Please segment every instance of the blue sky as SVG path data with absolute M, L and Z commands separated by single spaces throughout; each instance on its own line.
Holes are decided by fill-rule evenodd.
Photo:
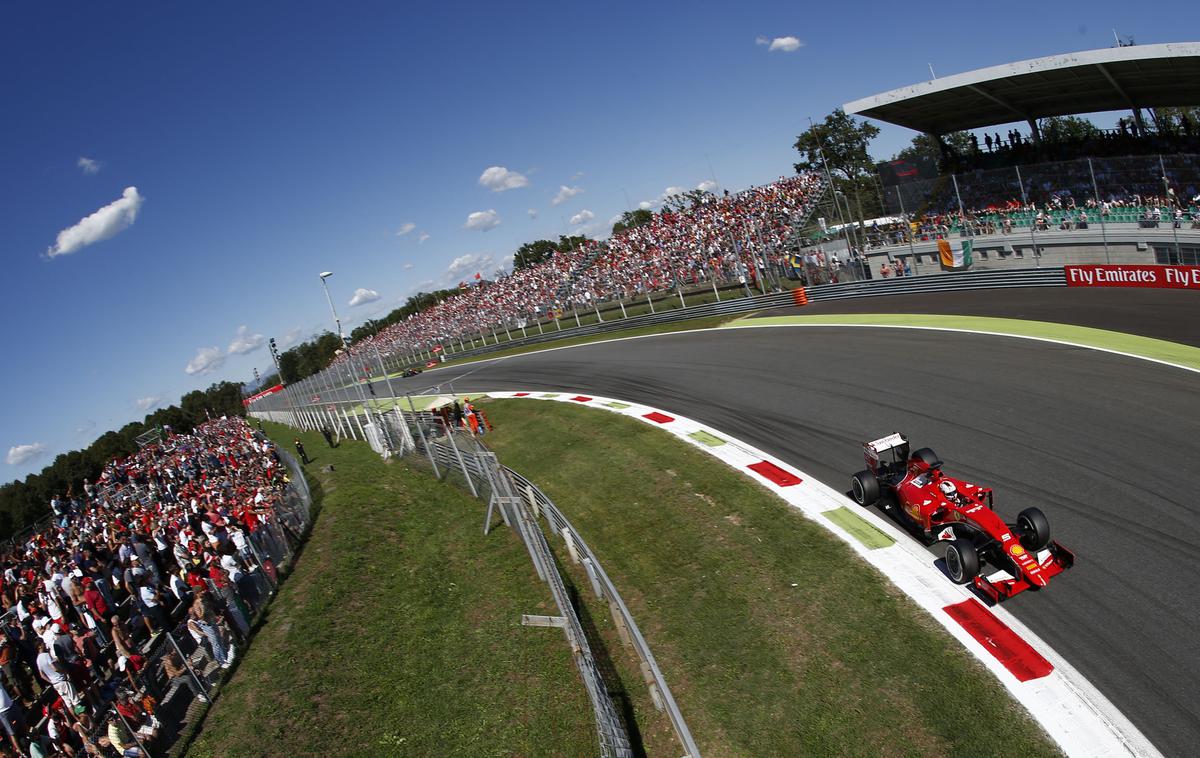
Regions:
M 1033 15 L 972 4 L 856 4 L 735 3 L 523 4 L 274 3 L 104 4 L 23 2 L 6 4 L 0 26 L 0 209 L 9 369 L 0 376 L 2 414 L 0 481 L 18 477 L 190 390 L 221 379 L 250 380 L 252 366 L 267 373 L 266 336 L 288 345 L 330 325 L 317 274 L 326 269 L 341 316 L 350 326 L 386 312 L 416 291 L 491 272 L 523 242 L 576 230 L 596 234 L 628 206 L 707 181 L 735 190 L 791 172 L 794 138 L 808 123 L 849 100 L 928 78 L 928 63 L 941 75 L 1023 58 L 1112 45 L 1112 26 L 1142 42 L 1183 41 L 1200 19 L 1194 3 L 1162 2 L 1151 15 L 1136 5 L 1099 2 L 1044 4 Z M 885 158 L 908 143 L 912 133 L 887 127 L 872 152 Z M 498 224 L 486 230 L 465 228 L 470 214 L 493 211 Z M 379 300 L 348 306 L 359 288 L 378 293 Z M 489 167 L 504 167 L 491 187 L 479 181 Z M 58 236 L 100 210 L 83 228 Z

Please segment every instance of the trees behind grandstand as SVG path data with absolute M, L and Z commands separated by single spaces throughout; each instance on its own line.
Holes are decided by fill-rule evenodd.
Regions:
M 240 383 L 225 381 L 213 384 L 205 390 L 196 390 L 183 395 L 179 404 L 155 410 L 140 422 L 134 421 L 115 431 L 107 431 L 86 448 L 61 454 L 40 472 L 19 480 L 0 486 L 0 539 L 6 538 L 48 515 L 50 497 L 80 491 L 84 478 L 95 481 L 108 461 L 129 455 L 138 449 L 137 437 L 148 430 L 166 425 L 177 431 L 188 431 L 208 418 L 226 415 L 243 415 L 242 390 Z
M 924 133 L 918 133 L 912 140 L 911 144 L 898 152 L 892 159 L 914 162 L 924 158 L 930 159 L 939 164 L 942 158 L 941 151 L 936 139 L 932 136 Z M 958 155 L 968 155 L 974 148 L 970 133 L 962 131 L 948 133 L 942 136 L 943 141 L 952 153 Z
M 1041 119 L 1038 123 L 1038 129 L 1044 139 L 1049 142 L 1079 142 L 1101 136 L 1102 132 L 1096 125 L 1086 118 L 1075 116 L 1057 116 Z
M 845 195 L 844 207 L 859 220 L 866 220 L 881 215 L 883 211 L 882 195 L 875 171 L 875 161 L 868 152 L 868 145 L 881 131 L 869 122 L 853 118 L 839 108 L 798 136 L 793 146 L 802 157 L 794 166 L 797 173 L 806 171 L 829 172 L 834 188 Z
M 542 239 L 523 244 L 514 254 L 513 261 L 513 270 L 518 270 L 533 266 L 550 258 L 556 251 L 565 250 L 570 250 L 587 242 L 587 238 L 583 236 L 570 236 L 560 235 L 559 240 L 555 241 Z
M 615 235 L 621 232 L 650 223 L 653 219 L 654 215 L 651 211 L 639 208 L 634 210 L 623 212 L 617 222 L 613 225 L 611 234 Z

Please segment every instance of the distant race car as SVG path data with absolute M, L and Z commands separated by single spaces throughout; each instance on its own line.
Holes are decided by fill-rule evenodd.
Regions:
M 422 373 L 422 369 L 415 367 L 411 367 L 402 371 L 401 376 L 405 378 L 410 377 L 416 376 Z
M 1041 510 L 1033 506 L 1020 512 L 1015 523 L 1007 523 L 993 512 L 993 490 L 945 475 L 942 462 L 929 447 L 911 452 L 906 436 L 896 433 L 864 444 L 864 456 L 868 469 L 853 475 L 852 494 L 859 505 L 870 506 L 885 496 L 894 499 L 900 518 L 922 533 L 927 545 L 940 540 L 948 543 L 944 559 L 949 577 L 958 584 L 971 583 L 996 602 L 1029 589 L 1039 589 L 1047 585 L 1050 579 L 1074 565 L 1074 554 L 1050 537 L 1049 523 Z M 992 567 L 992 573 L 984 574 L 985 567 Z

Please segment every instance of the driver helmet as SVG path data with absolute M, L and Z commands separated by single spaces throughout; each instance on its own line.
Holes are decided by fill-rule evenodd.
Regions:
M 956 498 L 957 494 L 957 489 L 954 483 L 948 480 L 943 480 L 938 485 L 943 495 L 948 499 L 952 500 Z

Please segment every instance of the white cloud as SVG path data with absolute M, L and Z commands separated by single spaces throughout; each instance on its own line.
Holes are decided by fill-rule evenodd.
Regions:
M 404 236 L 408 234 L 413 231 L 416 227 L 415 223 L 411 222 L 406 222 L 396 231 L 396 236 Z
M 641 201 L 638 205 L 639 209 L 645 210 L 649 210 L 655 207 L 658 203 L 651 201 Z
M 277 347 L 281 350 L 286 349 L 300 342 L 304 332 L 303 327 L 296 327 L 290 330 L 277 340 Z
M 80 156 L 77 162 L 77 165 L 85 175 L 95 175 L 100 169 L 102 164 L 98 161 L 90 158 Z
M 480 253 L 478 254 L 465 254 L 454 259 L 445 272 L 444 278 L 447 282 L 456 283 L 464 280 L 470 282 L 474 282 L 474 274 L 479 273 L 485 277 L 491 274 L 497 267 L 494 256 L 490 253 Z
M 712 180 L 703 180 L 697 186 L 697 190 L 705 192 L 714 192 L 718 187 L 717 183 Z
M 805 44 L 796 37 L 792 36 L 777 37 L 772 39 L 759 35 L 755 41 L 757 45 L 767 45 L 769 52 L 779 51 L 786 52 L 793 52 L 801 48 Z
M 422 244 L 431 237 L 429 234 L 423 231 L 418 234 L 418 244 Z
M 687 192 L 686 188 L 678 186 L 668 186 L 664 191 L 662 196 L 664 199 L 673 195 L 681 194 Z
M 486 211 L 479 211 L 469 214 L 466 222 L 464 228 L 472 230 L 486 231 L 500 225 L 501 220 L 497 212 L 493 208 Z
M 538 213 L 537 209 L 531 208 L 526 211 L 530 219 L 535 219 L 538 217 Z
M 576 181 L 584 176 L 584 171 L 578 171 L 570 177 L 569 181 Z
M 573 186 L 561 185 L 559 191 L 551 201 L 552 205 L 556 206 L 584 192 L 581 187 Z
M 46 255 L 50 258 L 73 253 L 89 245 L 112 237 L 125 228 L 133 224 L 144 200 L 135 187 L 129 187 L 124 190 L 121 198 L 101 208 L 70 227 L 59 232 L 54 245 L 47 249 Z
M 486 169 L 478 179 L 478 183 L 494 192 L 498 192 L 525 187 L 529 182 L 526 176 L 501 166 L 493 166 Z
M 590 210 L 584 209 L 578 213 L 571 217 L 569 221 L 569 225 L 580 225 L 592 220 L 595 216 Z
M 364 288 L 358 288 L 348 303 L 350 307 L 354 307 L 379 300 L 381 295 L 376 291 Z
M 10 465 L 19 465 L 42 456 L 45 452 L 45 444 L 38 442 L 18 445 L 10 447 L 5 461 Z
M 261 334 L 250 334 L 247 326 L 243 325 L 238 327 L 235 337 L 228 348 L 228 353 L 232 355 L 234 354 L 241 355 L 257 350 L 265 344 L 266 338 Z
M 402 270 L 406 271 L 411 270 L 414 266 L 414 264 L 410 262 L 407 262 L 402 265 Z
M 160 405 L 163 397 L 156 395 L 138 398 L 134 402 L 141 411 L 148 411 Z
M 198 349 L 196 354 L 185 368 L 185 372 L 190 375 L 203 375 L 214 371 L 224 365 L 225 357 L 217 346 L 211 347 L 202 347 Z

